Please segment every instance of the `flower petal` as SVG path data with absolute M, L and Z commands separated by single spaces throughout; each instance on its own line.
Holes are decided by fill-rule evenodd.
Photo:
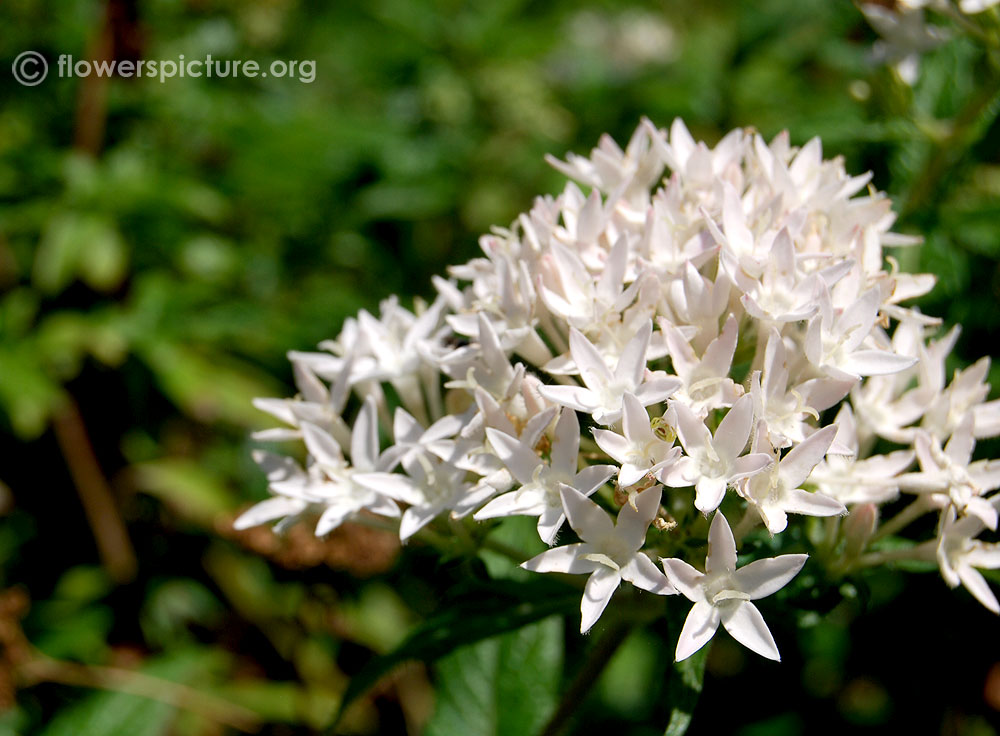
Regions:
M 709 549 L 706 561 L 706 572 L 710 574 L 722 571 L 731 572 L 735 570 L 737 557 L 735 540 L 728 521 L 721 512 L 717 511 L 712 521 L 709 532 Z
M 701 581 L 706 576 L 688 563 L 677 558 L 662 558 L 661 562 L 664 572 L 670 582 L 680 593 L 693 602 L 697 603 L 705 601 L 704 591 L 701 586 Z
M 755 600 L 772 594 L 786 585 L 801 569 L 808 557 L 806 554 L 789 554 L 776 557 L 757 560 L 735 571 L 734 577 L 743 592 L 749 594 L 751 599 Z
M 699 650 L 710 640 L 717 630 L 720 620 L 719 612 L 716 607 L 706 602 L 699 602 L 694 605 L 686 618 L 680 634 L 675 652 L 675 660 L 679 662 L 687 658 Z
M 592 548 L 583 542 L 551 548 L 519 565 L 525 569 L 537 573 L 556 572 L 575 574 L 589 574 L 601 567 L 601 563 L 582 558 Z
M 602 538 L 614 533 L 614 525 L 611 518 L 606 511 L 574 488 L 562 484 L 560 491 L 563 507 L 570 525 L 584 541 L 595 543 Z
M 639 552 L 627 563 L 620 570 L 621 577 L 641 589 L 660 595 L 676 594 L 677 591 L 666 576 L 656 566 L 645 553 Z
M 749 438 L 753 422 L 753 399 L 748 393 L 736 401 L 720 423 L 713 438 L 713 445 L 720 458 L 730 463 L 741 454 Z
M 656 485 L 637 494 L 634 498 L 634 508 L 632 503 L 627 503 L 623 505 L 618 514 L 615 529 L 615 534 L 630 550 L 637 551 L 643 546 L 648 528 L 655 517 L 661 501 L 661 487 Z
M 742 601 L 725 612 L 722 618 L 723 625 L 732 637 L 751 650 L 769 659 L 780 661 L 780 655 L 772 636 L 758 609 L 748 601 Z
M 581 633 L 586 633 L 600 617 L 621 581 L 621 576 L 619 572 L 602 565 L 592 573 L 586 584 L 581 601 Z

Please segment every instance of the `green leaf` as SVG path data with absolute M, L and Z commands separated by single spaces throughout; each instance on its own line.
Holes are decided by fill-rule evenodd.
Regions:
M 546 580 L 533 583 L 494 580 L 487 584 L 477 585 L 452 601 L 443 601 L 441 613 L 418 626 L 397 649 L 387 655 L 375 659 L 353 678 L 345 693 L 338 721 L 353 702 L 365 693 L 383 676 L 400 664 L 409 660 L 434 661 L 463 645 L 472 644 L 502 633 L 518 629 L 554 614 L 569 614 L 579 607 L 579 591 L 554 589 Z
M 240 504 L 238 498 L 227 486 L 219 474 L 193 460 L 178 458 L 165 458 L 133 466 L 136 486 L 142 491 L 156 497 L 172 508 L 183 517 L 210 529 L 220 517 L 229 513 Z
M 446 736 L 459 733 L 469 736 L 518 736 L 537 732 L 556 705 L 562 662 L 562 618 L 553 616 L 530 626 L 459 649 L 441 660 L 437 668 L 439 685 L 435 712 L 425 731 L 426 736 Z
M 708 644 L 685 660 L 674 663 L 667 687 L 667 696 L 671 709 L 671 714 L 664 736 L 683 736 L 689 728 L 694 710 L 702 690 L 706 661 L 712 645 Z
M 147 698 L 115 692 L 97 692 L 87 696 L 75 704 L 59 712 L 40 733 L 39 736 L 78 736 L 83 733 L 89 736 L 162 736 L 168 732 L 175 715 L 175 709 L 170 705 Z M 145 674 L 176 682 L 189 684 L 203 677 L 206 672 L 219 669 L 218 652 L 200 649 L 179 651 L 153 659 L 141 670 Z

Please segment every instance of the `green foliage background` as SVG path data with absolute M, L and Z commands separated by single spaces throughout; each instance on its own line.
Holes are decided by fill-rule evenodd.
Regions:
M 606 131 L 623 144 L 644 114 L 662 127 L 681 115 L 696 136 L 713 142 L 733 126 L 752 126 L 769 138 L 786 128 L 796 144 L 821 135 L 826 156 L 842 155 L 851 172 L 875 171 L 874 185 L 893 196 L 903 232 L 923 234 L 925 245 L 896 254 L 908 270 L 933 271 L 941 280 L 922 308 L 965 326 L 956 365 L 996 351 L 1000 288 L 1000 96 L 996 14 L 982 16 L 986 40 L 960 34 L 923 57 L 921 77 L 912 89 L 870 58 L 875 35 L 852 3 L 821 0 L 741 2 L 499 2 L 232 0 L 6 0 L 0 9 L 0 471 L 7 508 L 0 524 L 0 585 L 32 601 L 20 625 L 34 648 L 27 661 L 4 643 L 0 734 L 217 734 L 233 721 L 264 734 L 317 733 L 330 725 L 352 677 L 431 622 L 445 630 L 444 645 L 415 652 L 437 666 L 404 666 L 359 700 L 340 724 L 345 733 L 527 734 L 546 722 L 590 641 L 564 630 L 558 615 L 578 605 L 547 588 L 525 592 L 507 633 L 478 642 L 491 624 L 464 607 L 488 594 L 487 579 L 514 576 L 497 558 L 440 557 L 418 547 L 374 572 L 318 556 L 291 566 L 227 531 L 234 512 L 264 494 L 264 481 L 250 460 L 249 431 L 269 425 L 250 398 L 291 394 L 287 349 L 307 349 L 335 334 L 344 318 L 391 295 L 431 297 L 430 276 L 475 254 L 477 235 L 529 208 L 534 195 L 562 188 L 542 155 L 588 151 Z M 750 660 L 724 640 L 716 643 L 692 733 L 794 734 L 846 728 L 995 735 L 1000 671 L 995 647 L 997 623 L 963 591 L 950 593 L 933 574 L 901 581 L 892 573 L 855 583 L 862 594 L 844 603 L 822 600 L 803 618 L 768 610 L 787 661 L 778 667 Z M 576 732 L 660 733 L 670 718 L 670 650 L 663 650 L 658 625 L 629 637 L 574 720 Z M 84 59 L 104 47 L 117 58 L 315 59 L 315 82 L 270 78 L 83 81 L 54 76 L 60 53 Z M 80 500 L 107 484 L 131 542 L 102 559 L 94 540 L 115 535 L 87 518 Z M 53 71 L 39 87 L 22 87 L 7 73 L 17 53 L 41 51 Z M 180 684 L 151 700 L 136 690 L 163 680 Z M 0 611 L 1 625 L 16 628 L 17 616 Z M 144 673 L 121 686 L 121 671 Z

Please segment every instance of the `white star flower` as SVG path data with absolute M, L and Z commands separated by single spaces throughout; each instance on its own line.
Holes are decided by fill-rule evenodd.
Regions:
M 705 515 L 719 507 L 729 484 L 762 471 L 773 461 L 767 453 L 755 453 L 740 457 L 750 435 L 753 419 L 752 397 L 746 395 L 735 402 L 721 422 L 713 436 L 703 422 L 684 403 L 676 402 L 671 407 L 676 412 L 678 436 L 687 455 L 659 475 L 661 482 L 672 487 L 696 486 L 695 506 Z
M 570 486 L 588 497 L 615 474 L 616 467 L 611 465 L 589 465 L 578 471 L 580 435 L 579 424 L 574 411 L 563 409 L 556 424 L 549 465 L 536 453 L 533 447 L 510 435 L 491 428 L 487 429 L 487 436 L 496 453 L 521 485 L 519 489 L 498 496 L 473 515 L 475 519 L 480 520 L 515 515 L 538 516 L 537 530 L 541 539 L 551 545 L 566 518 L 559 493 L 562 486 Z
M 597 423 L 608 426 L 621 419 L 623 395 L 627 392 L 633 393 L 643 406 L 662 402 L 676 391 L 682 383 L 679 378 L 660 372 L 652 373 L 646 371 L 646 356 L 652 334 L 652 322 L 648 321 L 625 346 L 613 374 L 608 368 L 601 354 L 583 334 L 572 328 L 570 332 L 570 350 L 585 386 L 541 386 L 539 391 L 543 397 L 558 404 L 591 414 Z
M 677 593 L 648 556 L 640 550 L 644 543 L 648 527 L 656 515 L 662 494 L 659 485 L 645 490 L 635 496 L 635 507 L 626 503 L 619 512 L 617 522 L 613 523 L 608 513 L 573 488 L 563 486 L 560 493 L 566 517 L 583 542 L 550 549 L 523 563 L 521 567 L 534 572 L 558 572 L 590 575 L 581 602 L 581 633 L 586 633 L 600 617 L 622 580 L 630 582 L 638 588 L 662 595 Z
M 658 472 L 677 459 L 681 450 L 655 433 L 646 410 L 633 394 L 625 393 L 623 401 L 623 426 L 624 436 L 608 430 L 598 429 L 593 430 L 595 440 L 600 448 L 621 465 L 618 477 L 618 484 L 623 487 L 632 486 L 648 474 Z
M 780 656 L 773 638 L 759 611 L 751 601 L 770 595 L 785 586 L 801 569 L 808 556 L 804 554 L 790 554 L 756 561 L 737 569 L 736 545 L 730 526 L 721 512 L 716 512 L 709 531 L 709 549 L 703 573 L 684 561 L 674 558 L 662 560 L 664 572 L 674 587 L 694 604 L 686 619 L 678 640 L 675 656 L 676 661 L 684 660 L 703 647 L 714 635 L 720 623 L 739 642 L 756 653 L 773 660 L 780 661 Z

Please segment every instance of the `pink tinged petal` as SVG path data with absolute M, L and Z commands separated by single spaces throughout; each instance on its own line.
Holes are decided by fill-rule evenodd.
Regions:
M 720 620 L 719 610 L 714 606 L 706 602 L 697 602 L 692 608 L 686 619 L 678 639 L 675 655 L 675 660 L 679 662 L 687 658 L 702 648 L 714 635 L 718 628 Z
M 733 405 L 719 425 L 714 436 L 713 443 L 715 450 L 724 461 L 731 462 L 742 453 L 749 437 L 753 422 L 753 401 L 751 395 L 745 395 L 738 400 Z
M 624 463 L 631 450 L 631 442 L 623 436 L 609 430 L 599 429 L 593 429 L 594 438 L 600 448 L 610 457 L 620 463 Z M 625 481 L 620 481 L 624 485 L 630 485 L 623 482 Z
M 825 517 L 847 514 L 847 509 L 841 502 L 837 500 L 818 492 L 811 492 L 801 489 L 793 489 L 786 492 L 781 508 L 786 512 L 812 516 Z
M 307 449 L 312 457 L 323 466 L 340 466 L 344 461 L 339 445 L 330 435 L 318 427 L 310 423 L 303 422 L 301 426 L 304 441 Z
M 602 565 L 592 573 L 586 584 L 581 602 L 581 633 L 586 633 L 600 617 L 620 583 L 622 578 L 619 572 Z
M 675 376 L 657 375 L 638 386 L 635 392 L 636 397 L 643 406 L 647 406 L 664 401 L 676 392 L 682 385 L 682 381 Z
M 563 408 L 555 427 L 550 463 L 553 469 L 567 474 L 576 472 L 578 461 L 580 438 L 580 431 L 579 424 L 575 411 Z
M 404 542 L 435 518 L 441 510 L 436 507 L 420 507 L 414 506 L 404 511 L 400 525 L 400 540 Z
M 564 512 L 561 508 L 546 505 L 544 509 L 539 513 L 536 529 L 541 540 L 550 546 L 554 544 L 559 531 L 566 519 Z
M 591 413 L 600 406 L 600 402 L 594 392 L 587 388 L 576 386 L 557 386 L 541 385 L 538 390 L 542 397 L 554 403 L 580 411 Z
M 676 589 L 672 586 L 667 578 L 656 566 L 645 553 L 639 552 L 620 569 L 621 577 L 638 588 L 660 595 L 671 595 L 677 593 Z
M 697 603 L 706 601 L 701 583 L 705 575 L 686 562 L 677 558 L 670 558 L 661 560 L 661 564 L 668 579 L 677 591 L 693 602 Z
M 300 499 L 281 496 L 276 496 L 260 502 L 243 512 L 233 523 L 233 528 L 239 531 L 263 524 L 280 518 L 297 514 L 306 509 L 309 503 Z
M 768 596 L 785 586 L 801 569 L 808 557 L 804 554 L 790 554 L 777 557 L 757 560 L 737 570 L 733 575 L 741 590 L 749 595 L 752 600 Z
M 618 363 L 615 370 L 614 377 L 617 381 L 627 381 L 632 386 L 637 386 L 641 383 L 646 367 L 646 355 L 652 333 L 652 320 L 648 320 L 629 341 L 623 349 Z
M 659 486 L 654 486 L 641 492 L 634 497 L 635 508 L 631 503 L 626 503 L 619 511 L 615 527 L 615 533 L 618 538 L 627 545 L 630 550 L 637 551 L 643 546 L 648 528 L 655 517 L 660 504 L 661 496 L 661 490 Z
M 536 454 L 517 439 L 505 433 L 488 427 L 486 433 L 494 452 L 513 474 L 522 485 L 532 482 L 535 470 L 543 462 Z
M 730 477 L 731 480 L 737 480 L 755 475 L 767 469 L 774 461 L 772 456 L 766 453 L 754 453 L 739 457 L 733 462 Z
M 585 496 L 590 496 L 613 476 L 617 469 L 614 465 L 594 465 L 586 467 L 575 476 L 572 483 L 573 487 Z
M 708 555 L 706 561 L 706 572 L 710 574 L 718 572 L 731 572 L 735 570 L 737 557 L 735 540 L 729 524 L 722 512 L 717 512 L 713 518 L 709 533 L 709 540 Z
M 747 601 L 742 601 L 722 616 L 723 626 L 736 640 L 751 650 L 771 660 L 780 661 L 780 656 L 772 635 L 757 608 L 751 603 Z
M 614 523 L 606 511 L 578 491 L 568 486 L 563 485 L 560 489 L 560 494 L 564 510 L 571 526 L 584 541 L 595 543 L 601 538 L 614 533 Z
M 631 392 L 626 392 L 623 396 L 623 427 L 625 435 L 631 443 L 645 443 L 653 437 L 648 413 L 642 403 Z
M 371 470 L 375 468 L 379 453 L 378 428 L 375 399 L 370 396 L 365 402 L 355 422 L 352 433 L 351 452 L 351 460 L 353 465 L 360 470 Z
M 599 562 L 583 558 L 593 549 L 588 545 L 583 543 L 578 543 L 553 548 L 545 551 L 520 565 L 524 569 L 539 573 L 556 572 L 572 574 L 589 574 L 603 566 Z
M 702 476 L 697 480 L 696 487 L 695 507 L 705 515 L 718 508 L 725 495 L 728 483 L 727 478 L 721 477 L 711 478 Z
M 589 389 L 598 391 L 612 381 L 612 376 L 600 353 L 588 339 L 575 328 L 571 328 L 569 341 L 571 354 L 584 383 Z
M 789 452 L 779 461 L 778 470 L 784 484 L 789 488 L 796 488 L 804 482 L 815 467 L 826 455 L 837 434 L 838 428 L 834 425 L 830 425 L 816 432 Z
M 971 567 L 964 565 L 960 565 L 957 570 L 958 575 L 965 588 L 981 603 L 988 609 L 994 613 L 1000 615 L 1000 604 L 982 574 Z

